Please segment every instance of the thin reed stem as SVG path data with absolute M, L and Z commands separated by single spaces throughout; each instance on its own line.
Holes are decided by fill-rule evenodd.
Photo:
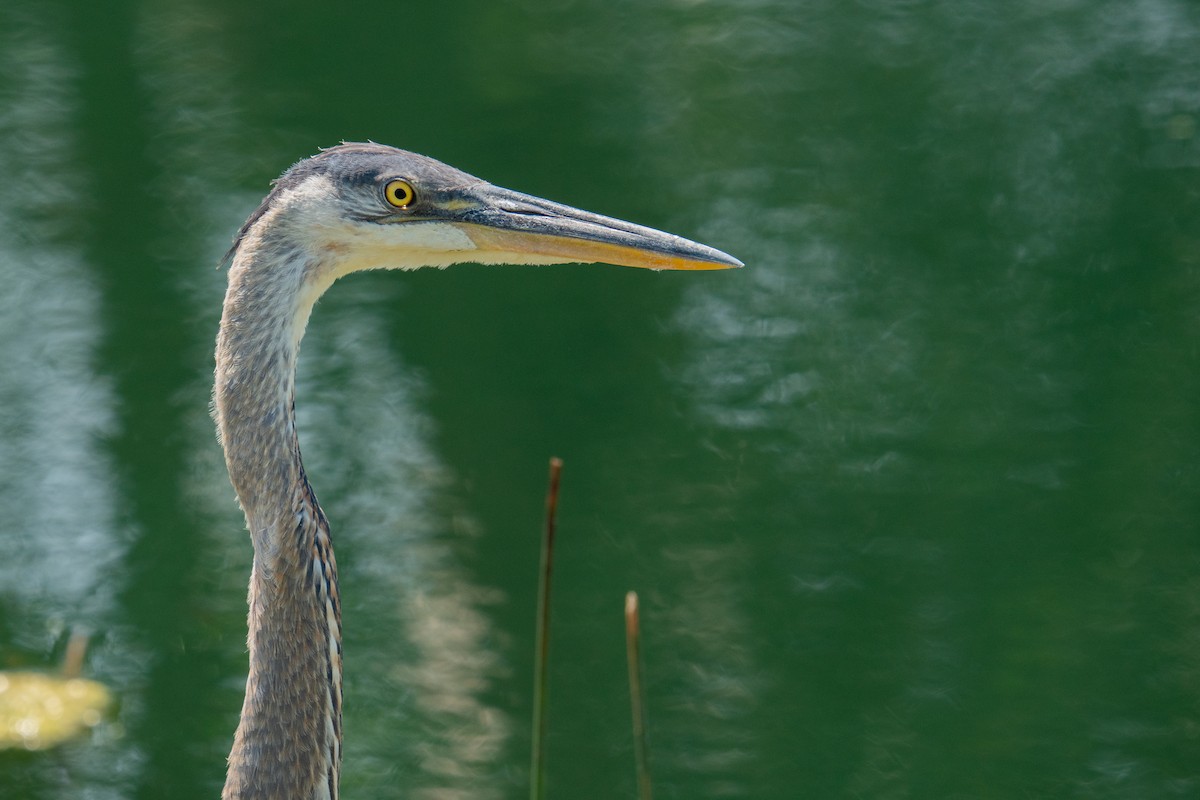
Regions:
M 550 458 L 545 523 L 541 552 L 535 649 L 531 777 L 531 800 L 543 800 L 545 779 L 545 737 L 547 712 L 550 605 L 553 553 L 559 485 L 562 463 L 561 458 Z
M 652 800 L 651 780 L 649 771 L 644 696 L 642 685 L 640 648 L 640 628 L 637 592 L 629 591 L 626 596 L 625 607 L 626 641 L 631 703 L 636 773 L 639 800 Z

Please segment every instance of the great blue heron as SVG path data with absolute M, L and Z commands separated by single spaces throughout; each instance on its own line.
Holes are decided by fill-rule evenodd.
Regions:
M 461 262 L 538 264 L 596 262 L 657 269 L 718 269 L 741 266 L 739 261 L 715 249 L 665 233 L 500 188 L 426 157 L 377 144 L 346 143 L 323 151 L 289 168 L 241 228 L 229 253 L 228 285 L 216 348 L 214 414 L 230 478 L 247 520 L 254 551 L 248 602 L 249 671 L 240 721 L 229 760 L 224 799 L 337 800 L 341 759 L 342 660 L 338 579 L 328 524 L 304 473 L 295 427 L 294 388 L 298 348 L 315 301 L 339 276 L 364 269 L 442 267 Z

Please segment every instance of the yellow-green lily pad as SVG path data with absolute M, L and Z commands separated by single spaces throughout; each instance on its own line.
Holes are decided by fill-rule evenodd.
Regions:
M 99 723 L 112 701 L 112 695 L 106 686 L 95 681 L 79 678 L 68 678 L 34 672 L 0 672 L 0 749 L 19 748 L 38 750 L 49 748 L 75 737 Z

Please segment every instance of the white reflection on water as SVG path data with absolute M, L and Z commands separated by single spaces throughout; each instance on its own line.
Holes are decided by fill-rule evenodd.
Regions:
M 744 796 L 746 787 L 735 777 L 753 768 L 759 735 L 743 723 L 757 710 L 763 688 L 761 675 L 745 637 L 749 625 L 738 593 L 746 568 L 735 543 L 697 546 L 678 545 L 663 552 L 670 569 L 686 576 L 676 584 L 684 588 L 670 608 L 658 612 L 672 640 L 671 647 L 681 662 L 670 666 L 682 667 L 679 686 L 671 696 L 654 698 L 672 711 L 659 717 L 658 739 L 671 745 L 656 757 L 680 773 L 705 776 L 707 789 L 713 796 Z
M 504 793 L 498 775 L 511 724 L 505 714 L 482 699 L 503 671 L 489 617 L 480 609 L 496 599 L 493 592 L 473 583 L 455 550 L 469 544 L 474 524 L 454 502 L 449 477 L 430 446 L 430 420 L 420 409 L 424 386 L 403 370 L 385 346 L 386 332 L 377 315 L 370 313 L 373 295 L 366 282 L 352 278 L 339 283 L 315 313 L 301 360 L 297 405 L 302 443 L 311 478 L 330 518 L 338 551 L 346 636 L 346 767 L 344 772 L 348 795 L 355 785 L 384 786 L 389 776 L 402 775 L 414 798 L 498 797 Z
M 764 4 L 760 10 L 773 24 L 743 20 L 729 31 L 743 55 L 792 51 L 755 80 L 767 97 L 745 96 L 745 117 L 781 125 L 777 140 L 741 138 L 731 128 L 706 132 L 713 152 L 754 152 L 759 168 L 697 170 L 691 194 L 713 197 L 703 238 L 720 242 L 750 265 L 737 279 L 691 287 L 677 321 L 700 342 L 693 361 L 679 376 L 703 417 L 726 429 L 770 433 L 775 447 L 794 460 L 846 456 L 846 440 L 877 448 L 838 465 L 843 471 L 894 473 L 911 465 L 901 445 L 939 426 L 956 425 L 954 445 L 998 444 L 1017 423 L 1041 434 L 1079 426 L 1070 409 L 1080 378 L 1053 338 L 1064 327 L 1054 270 L 1112 272 L 1114 255 L 1088 250 L 1090 240 L 1111 236 L 1113 207 L 1125 201 L 1119 183 L 1132 158 L 1156 167 L 1199 166 L 1200 36 L 1189 6 L 1169 0 L 1132 3 L 1019 4 L 1002 12 L 981 2 L 926 6 L 866 1 L 851 15 L 830 4 Z M 1008 478 L 1049 488 L 1063 487 L 1070 462 L 1041 452 L 1038 460 L 1010 467 Z M 830 69 L 849 42 L 862 46 L 854 63 L 863 86 Z M 675 92 L 664 91 L 650 103 L 674 106 L 682 129 L 699 113 Z M 1020 421 L 990 387 L 1003 385 L 1038 412 Z M 872 92 L 897 92 L 895 118 L 879 110 Z M 739 83 L 743 76 L 732 70 L 711 79 Z
M 112 464 L 102 444 L 113 423 L 113 395 L 108 382 L 94 373 L 94 348 L 100 331 L 99 295 L 64 208 L 72 207 L 80 191 L 71 165 L 70 60 L 57 41 L 31 19 L 22 18 L 17 8 L 0 15 L 0 176 L 0 382 L 0 506 L 6 510 L 0 532 L 0 613 L 6 639 L 21 651 L 0 651 L 4 665 L 51 666 L 39 661 L 69 629 L 102 631 L 113 640 L 122 638 L 116 594 L 121 561 L 129 541 L 118 533 Z M 121 792 L 109 778 L 137 767 L 139 752 L 114 739 L 117 729 L 104 725 L 93 739 L 96 748 L 67 750 L 55 764 L 30 764 L 46 787 L 56 787 L 58 797 L 120 798 Z M 107 675 L 132 671 L 144 652 L 132 641 L 115 648 L 108 642 L 90 661 Z
M 5 539 L 3 589 L 30 607 L 13 615 L 68 615 L 60 624 L 97 624 L 112 602 L 108 572 L 121 555 L 122 545 L 112 538 L 111 471 L 99 444 L 112 421 L 112 395 L 105 381 L 93 373 L 93 350 L 97 328 L 97 292 L 75 246 L 49 244 L 62 238 L 61 203 L 73 194 L 65 118 L 69 107 L 62 86 L 67 74 L 60 53 L 31 29 L 8 30 L 0 41 L 0 137 L 6 144 L 0 151 L 0 282 L 0 359 L 4 364 L 0 387 L 0 504 L 10 510 L 0 534 Z
M 1099 470 L 1134 476 L 1129 454 L 1096 449 L 1079 430 L 1097 403 L 1089 396 L 1147 392 L 1137 369 L 1117 386 L 1113 371 L 1089 368 L 1084 360 L 1121 361 L 1092 342 L 1126 329 L 1073 294 L 1094 291 L 1096 303 L 1121 304 L 1096 277 L 1126 269 L 1129 285 L 1145 291 L 1136 272 L 1182 268 L 1156 288 L 1194 287 L 1194 235 L 1138 214 L 1129 193 L 1174 182 L 1149 170 L 1189 168 L 1173 178 L 1186 183 L 1199 163 L 1200 30 L 1193 6 L 1167 0 L 1134 3 L 854 4 L 860 15 L 831 13 L 832 4 L 771 5 L 792 22 L 806 13 L 804 37 L 790 24 L 733 29 L 776 40 L 765 51 L 829 52 L 780 64 L 758 85 L 778 88 L 766 104 L 747 92 L 743 117 L 782 124 L 771 142 L 707 130 L 714 151 L 752 152 L 763 168 L 698 176 L 692 195 L 714 197 L 706 235 L 748 263 L 739 279 L 691 286 L 677 320 L 694 344 L 692 359 L 675 375 L 699 419 L 720 429 L 717 447 L 746 449 L 778 470 L 778 508 L 794 515 L 793 574 L 816 573 L 846 588 L 844 603 L 824 608 L 811 596 L 788 632 L 813 647 L 807 627 L 824 624 L 840 646 L 878 648 L 857 678 L 862 692 L 837 719 L 794 719 L 818 747 L 821 727 L 848 724 L 847 740 L 861 744 L 851 778 L 837 788 L 854 796 L 910 797 L 918 786 L 971 785 L 943 764 L 960 760 L 984 776 L 1018 765 L 1011 787 L 1053 784 L 1055 794 L 1114 797 L 1187 796 L 1196 784 L 1176 720 L 1191 713 L 1194 681 L 1163 677 L 1170 704 L 1135 679 L 1125 685 L 1137 698 L 1089 695 L 1096 668 L 1085 661 L 1113 645 L 1062 619 L 1117 614 L 1126 595 L 1145 599 L 1165 589 L 1152 568 L 1139 569 L 1137 585 L 1093 584 L 1105 547 L 1070 554 L 1078 573 L 1021 562 L 1046 539 L 1069 538 L 1080 507 L 1110 505 L 1112 514 L 1161 513 L 1161 491 L 1117 490 L 1120 499 L 1089 494 L 1087 455 L 1098 451 L 1111 460 Z M 1124 628 L 1125 644 L 1185 670 L 1195 669 L 1194 646 L 1183 654 L 1154 640 L 1164 621 L 1144 610 Z M 973 569 L 987 551 L 962 542 L 1011 538 L 1008 565 L 988 564 L 989 587 L 957 586 L 945 576 Z M 893 622 L 886 630 L 864 632 L 845 625 L 865 591 L 892 589 L 904 588 L 873 609 Z M 1107 597 L 1061 610 L 1052 599 L 1067 580 Z M 1147 297 L 1129 301 L 1164 338 L 1146 334 L 1158 354 L 1173 348 Z M 1113 245 L 1156 253 L 1192 249 L 1174 265 L 1140 263 Z M 1135 413 L 1107 433 L 1146 445 Z M 1001 643 L 992 663 L 973 662 L 966 652 L 978 640 Z M 1148 531 L 1124 522 L 1112 541 L 1140 545 Z M 1063 741 L 1062 728 L 1076 727 L 1091 741 L 1077 750 Z M 1164 524 L 1168 538 L 1195 523 L 1187 514 Z M 980 508 L 1026 499 L 991 519 Z M 801 697 L 808 674 L 782 676 Z M 758 519 L 759 506 L 743 510 L 745 525 Z M 1129 408 L 1170 413 L 1148 401 Z M 822 531 L 822 521 L 836 513 L 836 528 Z M 887 580 L 871 574 L 885 563 Z

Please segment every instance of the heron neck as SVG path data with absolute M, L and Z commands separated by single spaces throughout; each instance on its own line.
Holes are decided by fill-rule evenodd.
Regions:
M 255 523 L 267 524 L 271 515 L 290 513 L 291 492 L 300 480 L 302 472 L 294 419 L 295 372 L 300 340 L 314 301 L 303 293 L 305 265 L 301 257 L 266 259 L 257 254 L 267 248 L 257 247 L 237 256 L 231 266 L 217 343 L 214 397 L 214 412 L 230 478 L 250 522 L 252 534 L 257 534 Z M 255 540 L 256 553 L 266 543 Z M 265 515 L 265 519 L 254 519 L 251 515 Z
M 336 567 L 328 525 L 305 476 L 295 429 L 294 406 L 295 367 L 301 335 L 313 302 L 304 291 L 303 262 L 262 263 L 252 249 L 234 259 L 230 274 L 217 348 L 214 411 L 231 480 L 246 517 L 255 553 L 249 591 L 249 669 L 244 704 L 229 763 L 224 800 L 337 798 L 341 731 L 341 646 Z

